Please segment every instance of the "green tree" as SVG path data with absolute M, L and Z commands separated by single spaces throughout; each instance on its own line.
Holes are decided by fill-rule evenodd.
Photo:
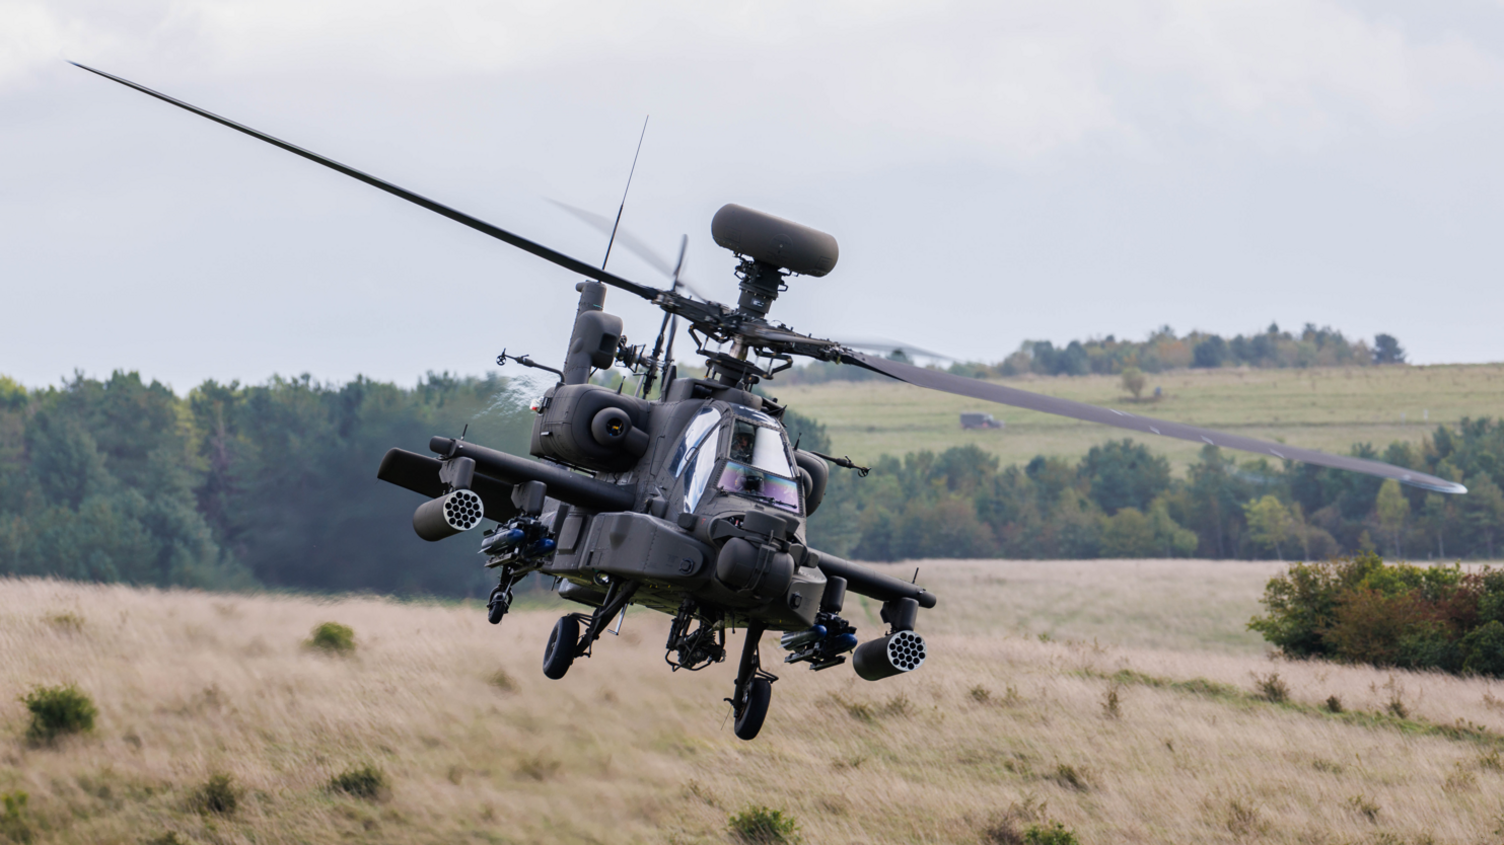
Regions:
M 1475 546 L 1481 545 L 1489 559 L 1494 558 L 1497 535 L 1504 525 L 1504 493 L 1488 474 L 1481 473 L 1467 481 L 1469 491 L 1462 504 L 1463 513 Z
M 1388 479 L 1383 482 L 1376 499 L 1375 515 L 1379 527 L 1389 541 L 1395 558 L 1401 555 L 1401 538 L 1410 510 L 1409 503 L 1401 490 L 1399 482 L 1394 479 Z
M 1124 439 L 1092 447 L 1079 466 L 1077 475 L 1086 484 L 1091 499 L 1107 514 L 1115 514 L 1120 508 L 1132 507 L 1142 512 L 1148 509 L 1150 503 L 1170 487 L 1170 471 L 1167 459 L 1153 454 L 1146 446 Z
M 1118 558 L 1133 558 L 1152 557 L 1161 551 L 1162 546 L 1157 542 L 1153 525 L 1147 516 L 1135 508 L 1125 507 L 1103 520 L 1101 535 L 1101 553 L 1103 557 Z
M 1130 393 L 1137 401 L 1140 397 L 1142 392 L 1146 385 L 1146 378 L 1144 374 L 1138 367 L 1131 366 L 1123 369 L 1120 380 L 1122 387 Z
M 1256 543 L 1274 549 L 1279 560 L 1283 561 L 1281 543 L 1290 536 L 1294 523 L 1289 510 L 1278 498 L 1272 495 L 1266 495 L 1256 501 L 1244 504 L 1243 508 L 1252 540 Z

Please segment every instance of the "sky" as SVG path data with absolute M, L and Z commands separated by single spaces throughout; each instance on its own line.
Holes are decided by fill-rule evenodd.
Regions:
M 204 380 L 259 382 L 277 374 L 340 382 L 360 374 L 410 385 L 428 371 L 484 374 L 502 349 L 554 363 L 562 358 L 576 298 L 570 273 L 355 181 L 66 64 L 71 59 L 109 71 L 334 158 L 592 263 L 602 258 L 605 238 L 548 201 L 615 214 L 645 116 L 650 120 L 621 225 L 670 256 L 688 234 L 688 276 L 711 297 L 735 301 L 734 258 L 710 239 L 711 215 L 731 201 L 827 230 L 840 242 L 840 263 L 826 278 L 793 277 L 771 317 L 822 337 L 891 337 L 961 359 L 999 361 L 1026 339 L 1142 338 L 1160 325 L 1233 334 L 1314 322 L 1362 338 L 1393 333 L 1419 364 L 1502 360 L 1504 178 L 1504 1 L 1466 0 L 1450 3 L 1150 0 L 986 2 L 403 2 L 370 0 L 0 0 L 0 372 L 33 387 L 132 369 L 184 392 Z M 633 342 L 650 342 L 659 322 L 651 307 L 618 290 L 607 298 Z M 615 249 L 610 269 L 645 285 L 668 284 L 650 265 Z

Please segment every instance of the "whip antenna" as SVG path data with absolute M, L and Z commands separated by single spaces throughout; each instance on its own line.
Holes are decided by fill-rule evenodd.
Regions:
M 623 212 L 625 203 L 637 162 L 650 115 L 644 117 L 645 119 L 633 160 L 626 186 L 610 235 L 606 252 L 602 265 L 602 271 L 606 267 Z

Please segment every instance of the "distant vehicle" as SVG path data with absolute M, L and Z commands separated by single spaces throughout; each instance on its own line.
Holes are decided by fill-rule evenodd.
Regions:
M 1002 423 L 996 420 L 991 413 L 963 413 L 959 415 L 962 429 L 995 429 L 1004 427 Z

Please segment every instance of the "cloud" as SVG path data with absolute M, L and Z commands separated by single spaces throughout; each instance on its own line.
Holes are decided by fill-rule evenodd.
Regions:
M 1499 57 L 1454 31 L 1422 38 L 1400 21 L 1317 0 L 1252 0 L 1211 3 L 1182 0 L 991 3 L 650 3 L 456 2 L 417 5 L 401 0 L 203 0 L 129 4 L 129 11 L 93 2 L 23 2 L 5 11 L 0 87 L 14 85 L 62 53 L 125 66 L 159 65 L 165 82 L 181 74 L 243 76 L 310 74 L 371 81 L 456 80 L 551 74 L 612 89 L 626 75 L 636 90 L 650 89 L 663 101 L 692 102 L 717 129 L 830 134 L 857 155 L 890 161 L 953 154 L 1023 165 L 1050 156 L 1168 154 L 1190 135 L 1216 137 L 1268 151 L 1310 151 L 1352 134 L 1410 126 L 1434 116 L 1457 88 L 1500 90 L 1504 76 Z

